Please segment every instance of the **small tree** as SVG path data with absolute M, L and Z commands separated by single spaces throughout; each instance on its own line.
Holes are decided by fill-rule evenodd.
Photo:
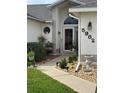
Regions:
M 38 39 L 40 44 L 41 44 L 45 45 L 46 39 L 42 36 L 41 35 Z
M 43 47 L 44 51 L 44 53 L 47 53 L 44 55 L 50 55 L 48 54 L 52 53 L 53 49 L 53 43 L 49 42 L 50 41 L 47 42 L 45 38 L 42 36 L 41 36 L 37 39 L 39 40 L 39 44 Z

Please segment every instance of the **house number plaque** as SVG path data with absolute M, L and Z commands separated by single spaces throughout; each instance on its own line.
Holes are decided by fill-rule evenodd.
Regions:
M 86 29 L 82 28 L 82 32 L 85 32 L 85 30 Z
M 86 37 L 89 33 L 87 32 L 85 32 Z
M 93 37 L 90 35 L 88 35 L 88 39 L 91 39 Z

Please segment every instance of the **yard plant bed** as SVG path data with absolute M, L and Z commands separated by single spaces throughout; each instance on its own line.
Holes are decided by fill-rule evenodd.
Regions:
M 91 82 L 96 83 L 97 81 L 97 65 L 96 64 L 92 64 L 91 67 L 92 67 L 92 71 L 90 72 L 85 72 L 83 68 L 84 68 L 84 65 L 82 64 L 80 65 L 79 70 L 80 71 L 75 72 L 76 66 L 77 66 L 77 62 L 73 62 L 75 63 L 68 63 L 68 70 L 59 68 L 60 67 L 56 67 L 57 69 L 65 71 L 73 75 L 81 78 L 85 80 L 87 80 Z
M 40 71 L 36 69 L 31 68 L 27 70 L 27 93 L 78 93 L 76 92 L 72 89 L 63 84 L 62 84 L 59 82 L 53 79 Z
M 50 55 L 48 56 L 47 56 L 46 60 L 42 60 L 41 62 L 37 62 L 36 65 L 41 65 L 47 62 L 49 62 L 49 61 L 59 57 L 61 55 Z

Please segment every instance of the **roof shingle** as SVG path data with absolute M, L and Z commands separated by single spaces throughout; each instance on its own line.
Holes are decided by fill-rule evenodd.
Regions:
M 93 2 L 97 2 L 97 0 L 76 0 L 79 1 L 86 3 Z
M 47 21 L 52 19 L 52 12 L 47 8 L 48 4 L 45 4 L 41 5 L 28 5 L 27 8 L 27 14 L 29 14 L 39 19 L 39 21 Z
M 93 0 L 88 0 L 93 2 L 88 2 L 84 4 L 86 5 L 80 5 L 73 8 L 86 8 L 97 7 L 97 1 Z M 85 0 L 81 0 L 83 1 Z

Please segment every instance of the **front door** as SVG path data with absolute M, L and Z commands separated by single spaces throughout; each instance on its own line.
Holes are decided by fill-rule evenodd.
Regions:
M 73 43 L 73 29 L 71 28 L 66 28 L 68 29 L 64 29 L 64 50 L 66 51 L 70 51 L 72 49 Z

